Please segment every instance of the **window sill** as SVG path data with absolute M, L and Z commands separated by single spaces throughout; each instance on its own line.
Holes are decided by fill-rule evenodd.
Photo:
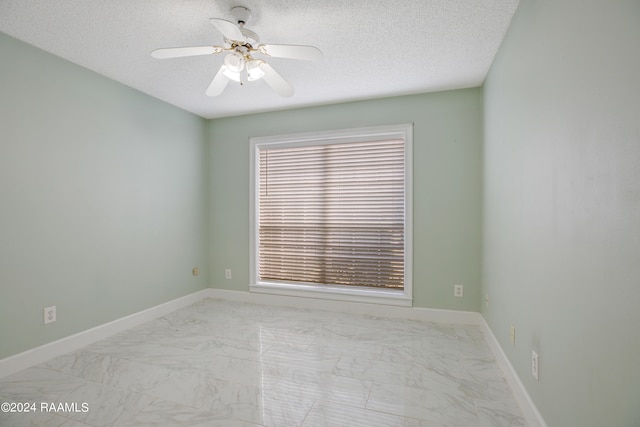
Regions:
M 291 284 L 271 282 L 263 282 L 256 284 L 250 284 L 250 292 L 279 295 L 319 299 L 343 301 L 374 304 L 378 304 L 409 307 L 413 305 L 411 297 L 406 296 L 404 292 L 386 289 L 359 288 L 335 286 L 324 286 Z

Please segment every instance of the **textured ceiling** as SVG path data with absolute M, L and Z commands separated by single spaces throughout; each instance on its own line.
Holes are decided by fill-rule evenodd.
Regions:
M 333 0 L 0 0 L 0 31 L 167 102 L 206 118 L 220 117 L 303 106 L 478 86 L 482 84 L 520 0 L 397 0 L 393 1 Z M 291 98 L 278 97 L 263 81 L 251 82 L 243 86 L 231 82 L 222 95 L 212 98 L 205 95 L 205 91 L 223 61 L 223 55 L 203 56 L 160 60 L 151 58 L 150 53 L 154 48 L 223 44 L 223 38 L 209 21 L 212 16 L 232 20 L 229 10 L 238 4 L 247 7 L 254 13 L 246 27 L 256 32 L 264 43 L 314 45 L 324 53 L 323 58 L 315 63 L 270 57 L 268 61 L 296 90 Z

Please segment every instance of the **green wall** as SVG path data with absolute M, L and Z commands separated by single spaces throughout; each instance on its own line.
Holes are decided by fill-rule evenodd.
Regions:
M 413 266 L 414 306 L 479 311 L 480 302 L 481 228 L 482 97 L 480 88 L 464 90 L 389 98 L 212 120 L 209 124 L 211 205 L 209 214 L 210 226 L 211 284 L 216 288 L 249 291 L 249 137 L 414 122 L 413 163 L 414 167 L 413 198 L 414 209 Z M 463 299 L 453 297 L 453 285 L 457 283 L 465 284 L 465 295 Z M 224 279 L 224 268 L 232 268 L 232 280 Z
M 550 427 L 640 426 L 640 278 L 640 1 L 562 0 L 523 0 L 484 85 L 485 128 L 483 290 L 491 299 L 483 314 L 532 397 Z M 539 353 L 540 377 L 537 383 L 530 374 L 530 357 L 532 348 Z M 516 326 L 516 346 L 509 344 L 509 324 Z
M 0 33 L 0 224 L 0 358 L 5 357 L 153 306 L 207 287 L 207 190 L 206 121 Z M 43 326 L 43 307 L 57 305 L 57 322 Z M 204 274 L 193 278 L 190 270 L 197 265 Z

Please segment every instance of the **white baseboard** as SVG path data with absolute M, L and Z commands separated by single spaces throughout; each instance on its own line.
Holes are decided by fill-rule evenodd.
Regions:
M 485 338 L 493 353 L 499 366 L 502 370 L 513 392 L 515 397 L 521 408 L 524 416 L 530 427 L 547 427 L 547 425 L 525 388 L 515 370 L 504 352 L 497 339 L 488 325 L 485 319 L 481 315 L 481 328 L 485 336 Z
M 289 296 L 218 289 L 211 288 L 208 297 L 233 301 L 294 307 L 362 314 L 382 317 L 401 318 L 442 323 L 476 325 L 480 325 L 482 320 L 481 314 L 477 312 L 435 309 L 416 307 L 408 307 L 365 303 L 359 302 L 327 300 L 328 299 Z
M 73 351 L 120 332 L 157 318 L 194 303 L 209 296 L 210 289 L 205 289 L 159 305 L 75 334 L 0 360 L 0 378 L 7 376 L 66 353 Z

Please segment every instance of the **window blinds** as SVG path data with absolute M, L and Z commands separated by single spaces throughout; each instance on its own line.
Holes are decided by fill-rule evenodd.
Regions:
M 390 140 L 289 147 L 261 147 L 258 158 L 258 221 L 259 233 L 258 256 L 258 273 L 260 281 L 269 281 L 404 289 L 405 150 L 403 138 Z

